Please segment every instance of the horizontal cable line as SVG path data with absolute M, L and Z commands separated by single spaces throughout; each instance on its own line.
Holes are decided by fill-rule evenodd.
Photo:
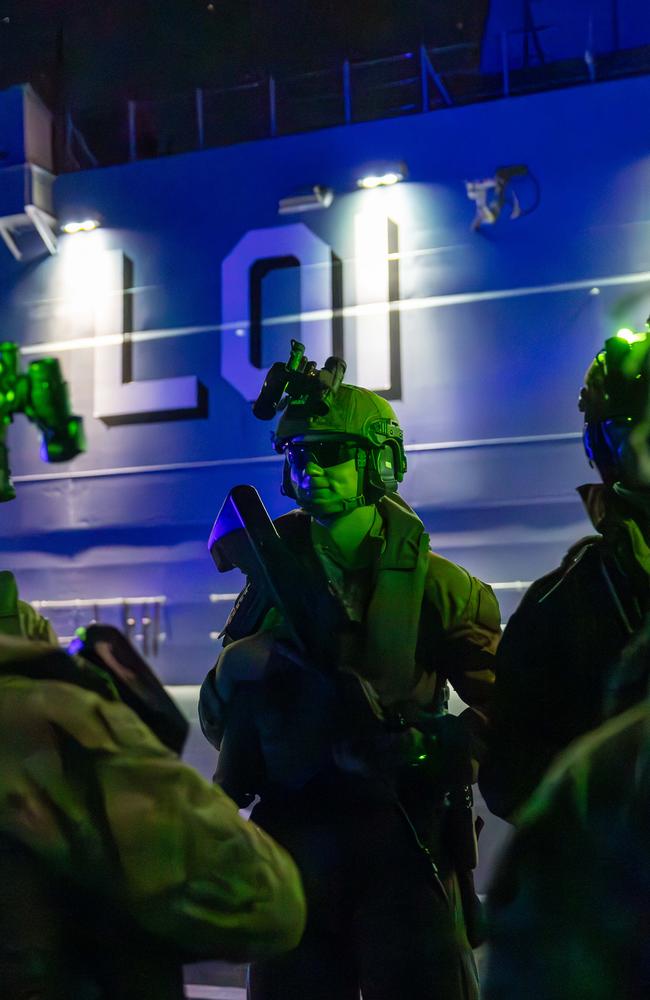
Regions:
M 126 336 L 132 342 L 145 342 L 154 340 L 173 339 L 179 337 L 195 335 L 227 329 L 238 329 L 240 324 L 210 325 L 165 328 L 130 332 L 126 334 L 109 334 L 98 337 L 92 336 L 28 345 L 21 348 L 20 353 L 25 356 L 41 354 L 46 350 L 60 352 L 106 346 L 122 346 Z
M 103 469 L 72 471 L 68 472 L 19 475 L 12 475 L 12 482 L 19 483 L 75 479 L 98 478 L 109 476 L 132 475 L 195 470 L 282 461 L 282 456 L 274 455 L 267 456 L 253 456 L 246 458 L 238 458 L 189 462 L 170 463 L 147 466 L 122 467 Z
M 561 432 L 563 433 L 550 434 L 461 440 L 456 441 L 438 442 L 405 445 L 405 451 L 410 453 L 427 452 L 442 450 L 456 450 L 466 448 L 474 448 L 544 443 L 561 443 L 567 441 L 578 440 L 582 438 L 582 432 Z
M 299 323 L 318 322 L 335 318 L 350 318 L 379 315 L 394 312 L 410 312 L 449 306 L 579 290 L 650 282 L 650 271 L 631 274 L 587 279 L 544 285 L 491 290 L 480 292 L 456 293 L 398 300 L 391 302 L 377 302 L 347 306 L 334 310 L 330 309 L 314 310 L 308 312 L 264 318 L 265 327 Z M 203 333 L 236 330 L 245 333 L 250 323 L 242 319 L 236 322 L 128 332 L 128 338 L 133 342 L 157 339 L 166 339 Z M 40 354 L 44 351 L 55 351 L 59 352 L 103 346 L 121 345 L 124 338 L 122 334 L 111 334 L 100 337 L 91 336 L 61 341 L 27 345 L 20 350 L 22 355 Z
M 283 461 L 282 455 L 268 455 L 199 461 L 89 470 L 74 470 L 63 472 L 16 475 L 12 477 L 14 483 L 23 483 L 62 480 L 97 478 L 114 476 L 186 471 Z M 459 450 L 460 449 L 546 443 L 562 443 L 568 441 L 579 440 L 582 436 L 580 432 L 566 432 L 557 434 L 465 440 L 443 442 L 417 443 L 404 446 L 407 453 L 416 453 Z
M 19 308 L 26 309 L 36 306 L 55 305 L 65 303 L 66 299 L 65 292 L 64 294 L 21 299 L 16 303 Z M 159 283 L 145 285 L 131 285 L 127 290 L 129 294 L 157 291 L 162 287 Z M 455 243 L 450 246 L 455 246 Z

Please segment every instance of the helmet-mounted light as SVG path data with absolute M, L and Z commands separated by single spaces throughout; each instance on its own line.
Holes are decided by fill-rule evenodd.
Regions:
M 648 339 L 648 331 L 637 332 L 627 328 L 622 328 L 617 331 L 616 336 L 619 339 L 624 341 L 629 344 L 644 342 Z

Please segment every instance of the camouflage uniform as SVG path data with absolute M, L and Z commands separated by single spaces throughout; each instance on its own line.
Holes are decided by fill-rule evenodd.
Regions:
M 103 677 L 43 643 L 0 636 L 0 880 L 4 888 L 0 919 L 0 980 L 5 997 L 33 996 L 49 1000 L 120 1000 L 133 997 L 178 1000 L 182 997 L 181 962 L 208 958 L 242 962 L 265 957 L 297 944 L 304 924 L 304 901 L 298 873 L 286 853 L 253 824 L 240 819 L 234 803 L 177 759 L 125 705 L 114 699 Z
M 0 634 L 21 636 L 28 639 L 42 641 L 54 646 L 58 646 L 57 636 L 48 620 L 36 612 L 31 605 L 19 599 L 15 578 L 9 571 L 0 571 Z

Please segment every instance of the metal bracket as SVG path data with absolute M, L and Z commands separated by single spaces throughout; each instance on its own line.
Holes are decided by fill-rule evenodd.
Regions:
M 18 244 L 16 236 L 17 231 L 34 228 L 38 234 L 47 250 L 51 255 L 55 255 L 58 249 L 57 232 L 58 222 L 56 217 L 32 204 L 27 204 L 24 212 L 0 218 L 0 236 L 16 261 L 21 261 L 24 255 Z

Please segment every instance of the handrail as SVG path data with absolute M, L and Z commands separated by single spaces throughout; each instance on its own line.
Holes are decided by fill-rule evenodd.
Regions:
M 650 45 L 604 53 L 594 52 L 593 19 L 587 18 L 582 49 L 569 58 L 521 64 L 520 53 L 512 53 L 511 39 L 535 35 L 535 46 L 540 46 L 538 34 L 550 25 L 516 28 L 486 37 L 482 46 L 470 41 L 447 46 L 421 45 L 419 49 L 358 61 L 345 60 L 342 64 L 295 74 L 262 77 L 226 87 L 206 87 L 158 100 L 128 101 L 126 127 L 120 130 L 105 108 L 68 116 L 66 158 L 60 169 L 70 171 L 258 139 L 391 116 L 434 111 L 458 105 L 650 72 Z M 496 52 L 497 57 L 485 71 L 486 52 Z M 316 93 L 319 77 L 326 84 L 321 92 Z M 305 90 L 305 81 L 316 81 L 316 85 Z M 399 64 L 405 64 L 403 75 L 399 77 Z M 187 100 L 184 115 L 178 109 Z

